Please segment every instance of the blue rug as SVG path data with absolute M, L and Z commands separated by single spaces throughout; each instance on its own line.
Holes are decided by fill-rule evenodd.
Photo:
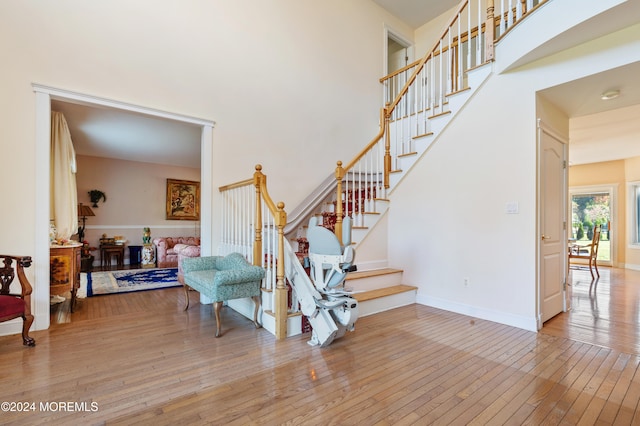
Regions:
M 177 279 L 177 268 L 164 268 L 160 269 L 145 269 L 114 271 L 98 272 L 91 272 L 87 273 L 87 296 L 89 297 L 98 295 L 133 292 L 166 288 L 181 286 Z

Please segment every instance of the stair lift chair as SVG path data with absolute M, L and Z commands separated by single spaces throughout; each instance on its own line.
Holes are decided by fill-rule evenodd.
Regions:
M 310 221 L 307 233 L 307 239 L 309 243 L 309 257 L 312 281 L 316 291 L 311 291 L 306 295 L 313 297 L 313 306 L 303 306 L 303 313 L 309 317 L 313 330 L 312 338 L 309 344 L 314 345 L 327 346 L 336 338 L 342 337 L 346 331 L 353 331 L 358 317 L 358 302 L 344 286 L 346 276 L 349 271 L 355 270 L 354 260 L 355 252 L 351 246 L 351 218 L 345 218 L 343 224 L 343 246 L 339 241 L 335 234 L 328 229 L 318 225 L 318 220 L 314 217 Z M 312 301 L 307 297 L 307 303 Z M 316 317 L 320 314 L 321 319 Z

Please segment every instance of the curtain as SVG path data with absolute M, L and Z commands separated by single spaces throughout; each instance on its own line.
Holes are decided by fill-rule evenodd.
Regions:
M 76 162 L 75 153 L 67 123 L 62 113 L 52 110 L 51 119 L 51 172 L 50 187 L 51 200 L 50 213 L 56 227 L 58 240 L 69 240 L 72 235 L 78 231 L 76 172 Z

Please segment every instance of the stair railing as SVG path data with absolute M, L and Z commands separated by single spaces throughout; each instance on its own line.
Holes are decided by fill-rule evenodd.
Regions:
M 540 5 L 547 2 L 549 0 L 496 0 L 500 4 L 496 8 L 499 13 L 495 18 L 494 24 L 495 34 L 495 41 L 497 41 L 505 35 L 507 31 L 521 21 L 523 17 L 531 12 Z
M 467 84 L 466 71 L 493 58 L 486 56 L 485 51 L 493 52 L 492 45 L 487 50 L 483 45 L 483 13 L 481 0 L 464 0 L 461 4 L 432 49 L 421 59 L 379 80 L 383 84 L 385 105 L 381 113 L 379 133 L 356 157 L 343 168 L 339 161 L 336 171 L 335 234 L 341 236 L 343 216 L 351 216 L 355 227 L 363 226 L 363 218 L 366 213 L 375 213 L 375 199 L 384 199 L 390 186 L 390 174 L 399 171 L 399 158 L 416 153 L 414 149 L 416 140 L 432 134 L 430 122 L 435 117 L 448 113 L 447 97 L 452 94 L 465 89 Z M 487 7 L 486 19 L 493 23 L 493 1 L 489 0 L 491 8 Z
M 398 171 L 398 159 L 413 152 L 414 143 L 421 138 L 431 135 L 430 123 L 433 118 L 448 113 L 448 99 L 452 94 L 468 89 L 466 75 L 469 70 L 493 59 L 493 44 L 523 18 L 548 0 L 499 0 L 500 14 L 494 17 L 494 0 L 464 0 L 434 47 L 420 60 L 380 79 L 385 88 L 385 105 L 380 112 L 380 131 L 354 159 L 344 166 L 338 160 L 334 175 L 336 192 L 334 197 L 335 234 L 341 239 L 343 216 L 351 216 L 354 220 L 354 228 L 361 226 L 364 213 L 374 212 L 376 200 L 385 198 L 390 187 L 390 174 Z M 220 253 L 239 252 L 255 265 L 263 266 L 267 273 L 262 285 L 263 291 L 270 294 L 268 306 L 264 306 L 264 313 L 275 317 L 276 339 L 284 339 L 287 334 L 287 320 L 290 314 L 296 315 L 298 303 L 293 294 L 290 301 L 285 279 L 285 250 L 284 229 L 287 224 L 287 216 L 282 201 L 276 205 L 268 194 L 266 180 L 261 166 L 257 164 L 253 178 L 219 188 L 222 195 L 222 227 Z M 302 219 L 305 215 L 304 208 L 296 216 Z M 486 11 L 483 23 L 483 3 Z M 332 187 L 327 179 L 327 191 Z
M 231 252 L 241 252 L 252 264 L 263 267 L 266 273 L 262 283 L 262 292 L 270 295 L 263 307 L 264 314 L 275 316 L 275 334 L 277 339 L 284 339 L 287 335 L 287 319 L 290 313 L 297 311 L 298 303 L 294 299 L 289 310 L 289 294 L 285 281 L 284 258 L 284 230 L 287 220 L 284 202 L 274 203 L 268 193 L 267 186 L 267 177 L 263 174 L 261 165 L 256 165 L 253 178 L 218 188 L 222 196 L 221 242 L 218 254 L 225 255 Z
M 391 174 L 401 172 L 399 159 L 416 154 L 415 144 L 423 138 L 433 135 L 432 127 L 434 118 L 450 113 L 449 99 L 452 95 L 468 89 L 468 71 L 494 59 L 494 43 L 527 15 L 548 0 L 499 0 L 500 13 L 496 18 L 494 0 L 466 0 L 461 2 L 457 10 L 432 48 L 423 58 L 380 79 L 383 85 L 385 106 L 381 113 L 379 134 L 345 167 L 338 161 L 335 174 L 337 182 L 335 200 L 335 233 L 340 238 L 342 230 L 342 217 L 352 216 L 355 229 L 363 225 L 364 213 L 375 213 L 375 199 L 386 199 Z

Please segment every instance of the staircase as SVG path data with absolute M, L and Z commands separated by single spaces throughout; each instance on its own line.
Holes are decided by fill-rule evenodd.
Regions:
M 338 161 L 334 179 L 328 178 L 304 202 L 306 210 L 294 211 L 284 232 L 293 247 L 304 246 L 305 224 L 312 215 L 321 216 L 323 225 L 340 235 L 342 217 L 350 216 L 353 222 L 352 238 L 356 253 L 356 264 L 360 272 L 349 274 L 347 285 L 356 292 L 356 297 L 361 303 L 361 316 L 416 302 L 416 288 L 402 285 L 402 270 L 389 268 L 388 260 L 367 258 L 367 254 L 384 237 L 384 227 L 376 238 L 370 238 L 393 202 L 393 191 L 447 129 L 449 125 L 491 75 L 494 34 L 498 31 L 502 35 L 515 16 L 522 17 L 525 10 L 493 19 L 493 7 L 487 8 L 487 15 L 483 16 L 482 1 L 463 1 L 433 48 L 420 60 L 381 79 L 384 89 L 385 106 L 381 110 L 380 131 L 355 159 L 343 167 Z M 305 257 L 304 248 L 297 250 L 300 260 Z M 518 7 L 524 8 L 525 4 L 521 2 Z
M 467 79 L 469 86 L 465 89 L 447 96 L 447 112 L 429 118 L 430 132 L 411 138 L 410 144 L 404 144 L 411 149 L 396 156 L 389 178 L 389 188 L 385 189 L 378 173 L 368 170 L 364 172 L 353 171 L 345 174 L 342 180 L 342 202 L 345 209 L 345 214 L 353 218 L 352 239 L 356 252 L 356 264 L 360 270 L 348 274 L 346 286 L 354 291 L 354 297 L 359 301 L 360 317 L 415 303 L 416 299 L 417 287 L 402 284 L 402 270 L 388 267 L 384 265 L 369 269 L 371 259 L 362 258 L 358 254 L 358 248 L 367 245 L 367 238 L 386 213 L 392 203 L 393 191 L 412 168 L 437 140 L 447 126 L 472 98 L 474 94 L 490 76 L 492 68 L 490 63 L 486 63 L 467 72 Z M 315 215 L 321 218 L 322 225 L 335 232 L 336 216 L 336 195 L 332 193 L 324 199 Z M 403 126 L 417 127 L 416 122 L 422 119 L 424 112 L 400 117 L 390 123 L 390 132 L 395 133 Z M 305 246 L 304 226 L 298 229 L 295 238 L 291 238 L 292 247 L 298 247 L 297 256 L 302 259 L 306 255 Z
M 375 270 L 355 272 L 349 274 L 346 283 L 346 287 L 354 291 L 354 298 L 359 302 L 359 314 L 361 317 L 385 311 L 391 309 L 415 303 L 417 287 L 401 284 L 402 274 L 402 270 L 389 268 L 384 268 Z
M 258 164 L 253 178 L 223 187 L 223 231 L 221 254 L 230 251 L 242 251 L 254 264 L 263 266 L 268 273 L 263 285 L 264 326 L 279 339 L 298 334 L 304 327 L 295 294 L 288 290 L 284 262 L 304 262 L 306 243 L 306 225 L 312 216 L 320 216 L 324 226 L 342 235 L 342 218 L 348 216 L 353 220 L 352 239 L 356 253 L 355 263 L 359 270 L 348 275 L 346 284 L 359 302 L 359 315 L 364 316 L 415 303 L 417 288 L 402 283 L 402 270 L 389 267 L 387 259 L 370 257 L 377 247 L 384 246 L 386 239 L 385 226 L 380 226 L 393 202 L 393 191 L 445 132 L 448 126 L 473 98 L 490 77 L 493 69 L 493 43 L 514 25 L 546 0 L 523 0 L 505 8 L 503 1 L 500 16 L 494 17 L 493 1 L 489 0 L 484 17 L 481 0 L 463 0 L 459 8 L 434 46 L 422 59 L 381 79 L 385 92 L 385 105 L 381 110 L 380 131 L 358 156 L 344 166 L 338 160 L 335 173 L 328 177 L 297 207 L 287 214 L 283 203 L 275 204 L 268 195 L 265 176 Z

